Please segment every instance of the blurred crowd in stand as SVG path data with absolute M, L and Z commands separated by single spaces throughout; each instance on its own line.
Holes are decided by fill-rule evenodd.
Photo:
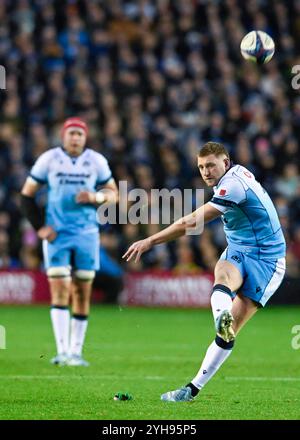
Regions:
M 197 168 L 196 158 L 198 149 L 208 140 L 222 142 L 229 149 L 233 162 L 242 164 L 255 174 L 274 200 L 283 226 L 288 245 L 287 276 L 295 278 L 300 277 L 300 180 L 299 175 L 300 91 L 292 87 L 292 66 L 300 64 L 300 5 L 300 1 L 234 0 L 97 0 L 56 0 L 2 0 L 0 4 L 0 62 L 6 69 L 6 90 L 0 90 L 0 267 L 42 268 L 42 259 L 40 247 L 36 234 L 20 213 L 19 191 L 34 161 L 47 149 L 60 144 L 60 127 L 67 116 L 81 116 L 90 126 L 89 146 L 104 154 L 108 159 L 117 182 L 126 181 L 129 190 L 142 187 L 148 195 L 152 211 L 159 211 L 160 205 L 150 199 L 151 189 L 204 189 L 206 202 L 211 196 L 211 191 L 205 189 Z M 226 242 L 219 219 L 210 224 L 201 235 L 186 236 L 173 243 L 158 246 L 146 255 L 140 264 L 122 264 L 121 255 L 130 243 L 160 229 L 163 224 L 123 225 L 106 225 L 101 228 L 103 274 L 120 279 L 124 270 L 133 271 L 150 268 L 172 269 L 176 274 L 212 270 Z M 253 28 L 268 32 L 275 40 L 276 50 L 273 60 L 265 66 L 257 66 L 242 59 L 239 48 L 242 37 Z M 42 206 L 46 200 L 46 191 L 40 191 L 39 202 Z

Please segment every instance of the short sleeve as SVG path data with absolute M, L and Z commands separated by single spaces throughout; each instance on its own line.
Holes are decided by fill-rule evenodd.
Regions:
M 246 200 L 246 192 L 242 183 L 236 178 L 227 178 L 222 182 L 215 191 L 213 198 L 211 199 L 209 203 L 219 210 L 224 213 L 228 208 L 236 206 Z
M 47 183 L 49 164 L 49 152 L 45 152 L 39 157 L 33 166 L 30 172 L 30 176 L 36 181 L 41 184 L 43 184 Z
M 98 186 L 101 185 L 105 185 L 112 177 L 112 173 L 107 160 L 106 160 L 104 156 L 100 155 L 97 155 L 97 181 L 96 185 Z

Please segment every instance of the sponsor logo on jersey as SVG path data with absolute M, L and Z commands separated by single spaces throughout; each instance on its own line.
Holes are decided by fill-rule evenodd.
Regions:
M 226 189 L 220 189 L 219 194 L 221 196 L 225 196 L 226 194 Z

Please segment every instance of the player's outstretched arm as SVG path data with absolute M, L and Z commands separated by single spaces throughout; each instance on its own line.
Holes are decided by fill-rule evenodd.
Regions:
M 205 204 L 187 216 L 181 218 L 163 230 L 143 240 L 138 241 L 132 244 L 123 256 L 122 258 L 129 261 L 135 257 L 135 262 L 138 262 L 142 254 L 151 249 L 155 245 L 176 239 L 186 234 L 189 229 L 193 229 L 202 225 L 216 218 L 222 214 L 221 212 L 209 204 Z

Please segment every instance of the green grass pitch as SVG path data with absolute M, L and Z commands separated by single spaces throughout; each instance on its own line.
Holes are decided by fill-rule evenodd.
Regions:
M 180 403 L 160 402 L 161 393 L 185 385 L 197 372 L 208 345 L 215 336 L 211 312 L 207 310 L 129 308 L 116 306 L 93 306 L 91 314 L 84 355 L 92 363 L 89 368 L 51 366 L 49 360 L 55 353 L 48 307 L 40 306 L 2 306 L 0 310 L 0 324 L 6 328 L 6 349 L 0 350 L 1 403 L 0 408 L 0 419 L 31 419 L 162 420 L 233 419 L 300 419 L 300 351 L 292 348 L 292 327 L 300 324 L 300 307 L 268 307 L 257 314 L 240 333 L 231 356 L 194 402 Z M 129 391 L 133 396 L 133 400 L 122 402 L 112 400 L 117 391 Z

